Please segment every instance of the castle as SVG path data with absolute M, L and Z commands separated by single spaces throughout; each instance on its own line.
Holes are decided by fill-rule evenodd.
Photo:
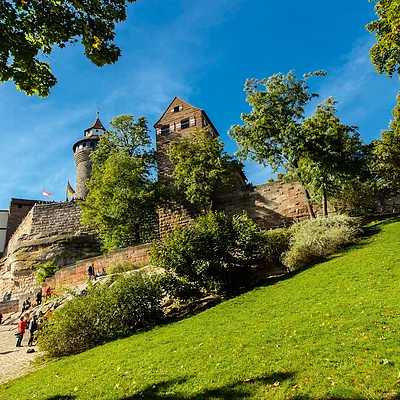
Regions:
M 12 198 L 6 218 L 4 212 L 0 214 L 0 246 L 3 239 L 4 258 L 0 261 L 0 294 L 11 290 L 16 298 L 34 292 L 38 287 L 33 278 L 32 266 L 38 263 L 44 263 L 55 260 L 57 265 L 64 268 L 80 265 L 80 274 L 84 273 L 87 264 L 95 256 L 98 263 L 102 263 L 99 239 L 92 233 L 87 231 L 81 224 L 81 211 L 75 201 L 41 203 L 37 201 Z M 230 215 L 246 211 L 250 218 L 261 228 L 270 228 L 287 225 L 308 215 L 305 198 L 298 183 L 271 182 L 257 186 L 246 185 L 244 175 L 238 177 L 237 187 L 217 192 L 213 200 L 213 209 L 225 212 Z M 206 128 L 212 136 L 217 137 L 219 133 L 204 110 L 193 106 L 176 96 L 155 124 L 159 180 L 164 176 L 171 177 L 173 167 L 167 154 L 170 142 L 187 136 L 196 129 Z M 83 200 L 88 194 L 85 182 L 90 177 L 91 169 L 90 153 L 95 151 L 101 136 L 106 131 L 97 114 L 95 122 L 88 128 L 84 130 L 84 137 L 72 146 L 76 168 L 76 199 Z M 159 209 L 159 232 L 160 238 L 174 226 L 189 224 L 198 214 L 198 208 L 194 205 L 178 201 L 167 209 Z M 122 250 L 114 254 L 134 260 L 146 260 L 146 247 L 141 246 L 139 252 L 135 249 Z M 394 209 L 400 209 L 400 200 L 394 198 L 382 205 L 381 213 L 392 213 Z M 67 282 L 73 275 L 64 275 L 63 282 Z

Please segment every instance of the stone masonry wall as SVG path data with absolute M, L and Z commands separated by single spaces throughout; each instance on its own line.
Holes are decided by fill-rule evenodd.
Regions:
M 149 243 L 116 250 L 110 252 L 106 255 L 84 259 L 76 262 L 76 264 L 72 266 L 63 268 L 56 273 L 54 277 L 46 279 L 46 280 L 42 287 L 50 286 L 52 289 L 61 290 L 62 288 L 76 286 L 84 282 L 88 279 L 87 272 L 89 266 L 93 263 L 96 274 L 100 274 L 103 268 L 106 269 L 110 265 L 117 262 L 128 261 L 138 266 L 144 266 L 148 263 L 149 259 L 150 244 Z
M 230 215 L 246 211 L 251 219 L 260 227 L 264 229 L 285 226 L 289 225 L 308 216 L 306 200 L 300 186 L 297 182 L 287 183 L 276 181 L 260 185 L 252 188 L 239 186 L 228 190 L 221 191 L 214 196 L 213 209 L 219 211 L 223 211 Z M 187 207 L 180 207 L 177 204 L 174 209 L 162 210 L 159 214 L 160 237 L 164 237 L 167 232 L 176 226 L 184 226 L 192 223 L 198 214 L 198 210 L 194 207 L 190 212 Z
M 78 199 L 85 199 L 88 194 L 88 190 L 86 187 L 86 181 L 90 178 L 91 174 L 92 165 L 91 161 L 89 157 L 93 149 L 87 147 L 82 149 L 77 150 L 74 156 L 74 160 L 76 165 L 76 186 L 75 191 L 76 189 L 75 197 Z
M 38 204 L 33 208 L 32 223 L 32 229 L 30 233 L 31 235 L 37 234 L 66 233 L 75 233 L 79 231 L 83 231 L 84 229 L 81 224 L 81 211 L 76 202 L 73 201 L 69 202 L 44 204 Z
M 16 199 L 11 199 L 9 207 L 7 226 L 6 243 L 7 244 L 9 240 L 36 202 L 36 201 L 32 200 Z
M 19 304 L 19 300 L 9 300 L 7 301 L 0 301 L 0 313 L 4 315 L 10 313 L 18 311 L 20 307 Z
M 20 224 L 10 239 L 9 239 L 6 251 L 6 254 L 10 253 L 10 249 L 14 249 L 17 245 L 17 243 L 20 237 L 29 235 L 32 230 L 33 216 L 34 209 L 32 208 L 25 217 Z
M 251 219 L 261 228 L 271 228 L 289 225 L 308 216 L 308 212 L 305 197 L 300 186 L 297 182 L 287 183 L 276 181 L 260 185 L 253 188 L 236 188 L 220 192 L 215 196 L 213 207 L 216 210 L 225 212 L 229 215 L 246 211 Z

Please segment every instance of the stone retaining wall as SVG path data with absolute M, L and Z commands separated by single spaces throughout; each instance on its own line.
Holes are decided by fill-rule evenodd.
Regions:
M 86 281 L 88 277 L 87 272 L 88 268 L 93 262 L 96 275 L 102 273 L 103 268 L 106 269 L 110 265 L 117 262 L 128 261 L 138 266 L 144 266 L 148 263 L 149 259 L 150 244 L 141 244 L 143 245 L 134 246 L 117 250 L 111 251 L 107 255 L 94 257 L 78 261 L 75 265 L 63 268 L 56 273 L 54 277 L 46 279 L 43 287 L 49 286 L 53 289 L 59 290 L 63 288 L 76 286 Z
M 4 315 L 9 313 L 16 312 L 19 310 L 19 300 L 10 300 L 6 301 L 0 301 L 0 313 Z

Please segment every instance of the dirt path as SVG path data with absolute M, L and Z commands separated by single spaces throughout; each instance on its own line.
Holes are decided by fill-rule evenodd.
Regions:
M 15 334 L 17 330 L 17 324 L 13 323 L 8 325 L 0 325 L 0 384 L 2 384 L 17 377 L 24 375 L 38 368 L 36 367 L 38 366 L 32 365 L 32 361 L 36 359 L 41 353 L 37 350 L 36 346 L 31 347 L 36 351 L 33 353 L 27 353 L 28 348 L 27 344 L 29 337 L 29 332 L 25 332 L 22 343 L 22 347 L 16 348 L 16 338 Z

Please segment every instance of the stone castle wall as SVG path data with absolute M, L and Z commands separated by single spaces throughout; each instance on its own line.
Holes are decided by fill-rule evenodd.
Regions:
M 305 196 L 300 186 L 297 182 L 289 183 L 284 183 L 279 181 L 275 181 L 254 187 L 238 187 L 222 191 L 215 195 L 213 203 L 213 210 L 222 211 L 230 215 L 237 213 L 247 212 L 250 218 L 260 227 L 265 229 L 290 225 L 294 222 L 307 217 L 308 213 Z M 178 204 L 175 208 L 168 209 L 163 209 L 159 215 L 160 225 L 160 236 L 162 237 L 175 226 L 184 226 L 193 222 L 196 216 L 196 207 L 189 213 L 188 206 L 179 208 Z
M 252 188 L 238 188 L 232 189 L 218 193 L 214 200 L 213 208 L 218 211 L 223 211 L 229 215 L 240 213 L 246 211 L 249 217 L 260 227 L 264 229 L 286 226 L 307 217 L 308 213 L 305 197 L 300 185 L 296 182 L 290 183 L 285 183 L 278 181 L 263 184 Z
M 46 279 L 43 287 L 49 286 L 53 289 L 59 290 L 66 287 L 76 286 L 88 280 L 87 271 L 89 266 L 93 263 L 96 274 L 101 274 L 103 269 L 107 270 L 107 267 L 114 263 L 126 261 L 132 262 L 133 264 L 141 267 L 147 265 L 149 258 L 150 244 L 149 243 L 116 250 L 110 252 L 106 255 L 89 258 L 83 260 L 77 261 L 75 265 L 64 268 L 57 272 L 54 277 Z
M 33 200 L 17 199 L 12 198 L 10 202 L 8 214 L 7 228 L 6 239 L 6 245 L 9 240 L 14 233 L 18 228 L 21 223 L 37 201 Z
M 57 233 L 74 233 L 85 230 L 81 224 L 81 210 L 77 203 L 73 201 L 69 202 L 56 203 L 42 204 L 36 204 L 32 210 L 32 226 L 30 234 L 34 235 L 39 234 L 43 235 Z

